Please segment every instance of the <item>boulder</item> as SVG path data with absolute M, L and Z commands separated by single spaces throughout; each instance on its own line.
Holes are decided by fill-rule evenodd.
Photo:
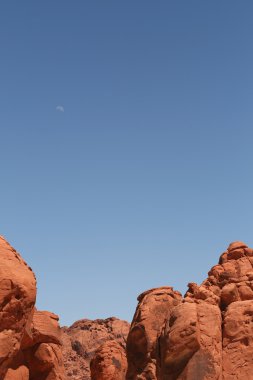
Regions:
M 90 365 L 91 371 L 91 380 L 125 380 L 126 376 L 127 366 L 127 361 L 126 357 L 125 350 L 119 343 L 114 340 L 109 340 L 104 343 L 97 349 L 93 358 Z
M 61 346 L 60 329 L 58 323 L 58 317 L 53 313 L 37 311 L 34 306 L 36 298 L 36 280 L 34 274 L 30 268 L 16 251 L 3 237 L 0 237 L 0 380 L 64 380 L 65 377 Z

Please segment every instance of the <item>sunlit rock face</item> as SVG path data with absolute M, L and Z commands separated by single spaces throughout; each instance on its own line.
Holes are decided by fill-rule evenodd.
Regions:
M 58 323 L 58 318 L 55 314 L 47 312 L 40 312 L 35 309 L 36 291 L 36 280 L 34 274 L 30 268 L 16 251 L 3 237 L 0 237 L 0 379 L 5 380 L 64 380 L 65 378 L 61 346 L 61 332 Z
M 125 350 L 121 345 L 114 340 L 108 340 L 99 347 L 95 353 L 90 365 L 91 371 L 91 380 L 126 380 L 127 362 Z
M 181 302 L 182 297 L 180 293 L 175 291 L 170 287 L 164 287 L 162 288 L 152 289 L 141 294 L 138 298 L 139 302 L 133 319 L 127 341 L 127 347 L 128 369 L 126 378 L 129 380 L 140 379 L 156 379 L 156 366 L 158 358 L 157 345 L 159 337 L 166 322 L 170 317 L 172 309 Z
M 189 288 L 183 299 L 174 291 L 174 302 L 164 301 L 166 311 L 158 318 L 153 310 L 154 300 L 144 296 L 145 311 L 143 314 L 141 302 L 142 296 L 132 323 L 128 339 L 127 350 L 128 366 L 127 379 L 174 380 L 214 380 L 253 379 L 253 259 L 253 250 L 242 242 L 232 242 L 224 253 L 220 256 L 219 263 L 211 269 L 206 280 L 200 285 L 189 283 Z M 152 321 L 149 325 L 146 321 Z
M 60 329 L 57 315 L 46 311 L 39 311 L 35 308 L 36 292 L 36 280 L 34 274 L 18 253 L 8 244 L 4 238 L 0 237 L 0 380 L 167 380 L 253 380 L 253 250 L 242 242 L 231 243 L 226 251 L 221 254 L 218 264 L 212 267 L 202 284 L 189 283 L 185 296 L 167 286 L 146 291 L 139 296 L 136 311 L 131 324 L 116 318 L 100 319 L 93 321 L 85 319 L 77 321 L 71 326 Z

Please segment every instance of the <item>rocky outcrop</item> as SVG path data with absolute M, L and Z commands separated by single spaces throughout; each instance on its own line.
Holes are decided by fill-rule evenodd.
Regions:
M 220 256 L 219 263 L 209 270 L 207 279 L 200 285 L 189 283 L 185 297 L 170 287 L 152 289 L 141 294 L 138 298 L 138 305 L 131 326 L 127 322 L 114 318 L 93 321 L 85 319 L 76 322 L 70 327 L 59 328 L 57 315 L 49 312 L 35 310 L 36 282 L 34 274 L 21 257 L 4 239 L 0 237 L 0 380 L 100 380 L 253 380 L 253 250 L 242 242 L 231 243 L 226 251 Z
M 3 237 L 0 237 L 0 380 L 63 380 L 65 379 L 61 348 L 60 330 L 57 316 L 48 312 L 40 312 L 35 309 L 36 291 L 36 280 L 34 274 L 14 248 L 11 247 Z
M 202 303 L 192 303 L 184 302 L 173 309 L 170 319 L 167 323 L 160 341 L 161 359 L 161 366 L 159 378 L 168 380 L 185 379 L 193 380 L 198 379 L 220 379 L 222 366 L 222 351 L 221 314 L 219 308 L 214 305 Z
M 68 328 L 60 329 L 57 315 L 46 311 L 39 311 L 35 309 L 36 291 L 36 280 L 34 274 L 14 248 L 10 246 L 4 238 L 0 237 L 0 380 L 64 380 L 68 378 L 82 380 L 91 378 L 90 367 L 90 361 L 95 355 L 93 368 L 94 378 L 101 378 L 99 373 L 109 379 L 125 379 L 126 365 L 125 346 L 129 328 L 129 324 L 116 318 L 109 318 L 105 320 L 82 320 L 78 321 Z M 64 343 L 64 361 L 62 353 L 62 338 Z M 67 378 L 65 372 L 65 366 L 67 370 Z
M 127 347 L 128 369 L 126 378 L 129 380 L 140 379 L 156 379 L 156 362 L 158 358 L 157 348 L 157 342 L 165 323 L 168 319 L 173 308 L 180 302 L 182 298 L 181 294 L 170 287 L 164 287 L 162 288 L 152 289 L 141 294 L 138 298 L 139 302 L 133 319 L 127 341 Z
M 25 362 L 29 369 L 29 380 L 65 380 L 65 373 L 62 352 L 61 331 L 58 322 L 59 319 L 57 315 L 46 311 L 40 311 L 34 310 L 33 317 L 29 326 L 26 326 L 26 331 L 21 345 L 22 353 L 24 358 L 23 362 Z
M 244 301 L 237 301 L 230 304 L 226 312 L 224 319 L 223 344 L 223 372 L 226 380 L 239 379 L 251 379 L 253 374 L 253 303 L 249 300 Z
M 36 297 L 36 280 L 32 271 L 17 252 L 7 243 L 3 237 L 0 237 L 0 378 L 3 378 L 6 372 L 10 367 L 15 357 L 19 352 L 22 338 L 24 333 L 25 327 L 28 322 L 34 306 Z
M 171 291 L 170 297 L 174 298 L 173 302 L 168 299 L 164 301 L 166 311 L 155 319 L 154 301 L 146 296 L 154 291 L 140 296 L 137 310 L 132 323 L 128 339 L 127 350 L 128 366 L 127 379 L 172 380 L 230 380 L 253 379 L 253 256 L 253 250 L 249 248 L 243 242 L 235 242 L 230 244 L 227 250 L 220 257 L 219 264 L 214 266 L 208 274 L 208 278 L 200 285 L 191 282 L 184 298 L 180 298 L 179 293 Z M 143 312 L 142 300 L 145 305 L 145 311 Z M 158 288 L 155 292 L 160 293 Z M 165 288 L 161 288 L 162 293 Z
M 97 359 L 94 363 L 99 363 L 98 362 L 98 357 L 104 354 L 103 363 L 109 363 L 113 358 L 113 354 L 110 353 L 109 347 L 122 347 L 123 351 L 125 350 L 127 336 L 129 331 L 129 323 L 115 318 L 109 318 L 104 320 L 100 319 L 96 320 L 90 320 L 86 319 L 77 321 L 69 328 L 66 327 L 62 328 L 63 350 L 64 360 L 67 378 L 74 380 L 90 380 L 91 376 L 90 369 L 90 363 L 94 356 L 97 355 Z M 96 370 L 94 364 L 93 369 L 94 376 L 98 376 L 99 369 Z M 109 346 L 103 346 L 107 342 L 113 342 L 113 345 Z M 96 352 L 101 346 L 103 347 L 102 351 Z M 108 351 L 108 358 L 104 355 Z M 121 363 L 121 367 L 124 368 L 124 363 Z M 104 368 L 104 365 L 101 365 L 100 369 Z
M 101 345 L 95 353 L 90 365 L 91 371 L 91 380 L 126 380 L 127 362 L 125 350 L 121 345 L 114 340 L 109 340 Z

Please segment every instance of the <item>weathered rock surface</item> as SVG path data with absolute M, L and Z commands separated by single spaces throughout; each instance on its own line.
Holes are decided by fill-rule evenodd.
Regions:
M 14 248 L 11 247 L 3 237 L 0 237 L 0 380 L 65 380 L 61 348 L 60 330 L 57 316 L 48 312 L 39 312 L 34 307 L 36 296 L 36 280 L 34 274 Z
M 200 379 L 220 379 L 222 372 L 222 344 L 221 321 L 221 313 L 218 307 L 210 304 L 200 303 L 192 303 L 184 302 L 173 309 L 171 316 L 166 325 L 161 341 L 161 378 L 170 380 L 181 379 L 187 379 L 191 380 Z
M 156 379 L 157 344 L 160 335 L 165 323 L 170 316 L 171 310 L 180 302 L 182 298 L 181 294 L 170 287 L 164 287 L 162 288 L 152 289 L 141 294 L 138 298 L 139 302 L 133 319 L 127 341 L 128 372 L 126 377 L 128 380 L 141 379 Z
M 65 380 L 65 373 L 62 352 L 61 331 L 58 322 L 58 316 L 52 313 L 45 311 L 40 311 L 34 310 L 33 317 L 28 327 L 26 325 L 26 331 L 21 346 L 24 359 L 23 361 L 29 369 L 29 380 Z
M 36 297 L 36 280 L 34 274 L 14 248 L 13 248 L 7 243 L 3 237 L 0 237 L 0 378 L 4 376 L 12 361 L 19 351 L 25 327 L 34 306 Z
M 224 320 L 223 343 L 223 370 L 225 380 L 240 379 L 253 379 L 253 303 L 250 299 L 245 301 L 239 301 L 230 304 L 225 314 Z
M 97 350 L 91 362 L 90 369 L 91 367 L 91 380 L 126 380 L 127 362 L 125 350 L 121 345 L 114 340 L 109 340 L 101 345 Z
M 128 339 L 127 350 L 128 365 L 127 380 L 143 379 L 150 380 L 244 380 L 253 380 L 253 250 L 249 248 L 242 242 L 235 242 L 230 244 L 227 250 L 220 257 L 219 264 L 214 266 L 208 274 L 208 278 L 200 285 L 191 282 L 184 298 L 180 299 L 179 295 L 175 292 L 174 302 L 165 301 L 166 311 L 156 318 L 153 308 L 154 300 L 146 296 L 140 296 L 139 303 L 131 327 Z M 144 299 L 145 303 L 145 313 L 141 303 Z M 154 321 L 158 321 L 159 329 L 153 327 L 158 325 Z M 152 322 L 147 324 L 146 320 Z M 159 292 L 159 288 L 154 291 Z
M 52 343 L 41 343 L 34 346 L 24 354 L 29 370 L 29 380 L 65 380 L 64 366 L 61 348 L 59 345 Z
M 62 328 L 63 350 L 64 360 L 67 378 L 74 380 L 88 380 L 91 378 L 90 369 L 90 363 L 98 348 L 105 343 L 109 341 L 115 342 L 125 350 L 126 341 L 129 330 L 129 323 L 115 318 L 109 318 L 104 320 L 100 319 L 96 320 L 88 320 L 86 319 L 77 321 L 69 328 L 66 327 Z M 103 357 L 105 363 L 110 362 L 110 358 Z M 93 365 L 94 374 L 96 371 Z
M 71 326 L 60 329 L 57 315 L 44 311 L 37 311 L 35 307 L 36 291 L 36 282 L 34 274 L 20 256 L 4 239 L 0 237 L 0 380 L 100 380 L 253 380 L 253 250 L 242 242 L 231 243 L 226 251 L 220 256 L 219 263 L 211 268 L 205 281 L 200 285 L 189 283 L 189 287 L 184 297 L 170 287 L 152 289 L 141 294 L 131 326 L 127 322 L 114 318 L 93 321 L 85 319 L 78 321 Z

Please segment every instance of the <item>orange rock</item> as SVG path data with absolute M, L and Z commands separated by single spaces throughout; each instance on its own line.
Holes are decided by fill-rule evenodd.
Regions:
M 26 326 L 26 334 L 22 343 L 22 347 L 26 362 L 30 371 L 30 380 L 65 380 L 65 373 L 62 353 L 61 340 L 61 331 L 58 323 L 59 317 L 51 312 L 34 310 L 29 326 Z
M 253 264 L 252 249 L 242 242 L 234 242 L 229 247 L 227 251 L 223 253 L 218 264 L 213 267 L 208 274 L 208 278 L 200 285 L 190 283 L 189 288 L 183 300 L 177 299 L 176 304 L 164 301 L 165 309 L 159 316 L 156 313 L 154 300 L 148 298 L 152 293 L 146 292 L 140 297 L 137 309 L 130 331 L 127 344 L 128 368 L 127 379 L 132 380 L 157 380 L 213 380 L 252 379 L 253 363 L 253 342 L 252 337 L 253 333 Z M 222 339 L 222 315 L 225 315 L 224 327 L 225 335 Z
M 230 304 L 225 314 L 224 320 L 223 339 L 223 380 L 246 379 L 252 379 L 253 367 L 253 301 L 245 301 L 235 302 Z
M 235 250 L 242 248 L 248 248 L 248 246 L 244 243 L 240 241 L 236 241 L 231 243 L 229 244 L 231 245 L 229 245 L 227 250 L 228 252 L 229 253 Z
M 104 320 L 100 319 L 96 320 L 87 320 L 87 319 L 76 321 L 71 327 L 67 328 L 66 327 L 62 328 L 63 350 L 64 360 L 67 378 L 73 380 L 90 380 L 90 363 L 95 354 L 96 350 L 102 345 L 108 341 L 116 341 L 121 347 L 125 347 L 127 337 L 129 330 L 129 323 L 115 318 L 109 318 Z
M 160 340 L 161 364 L 159 379 L 165 380 L 188 379 L 186 380 L 209 379 L 220 379 L 222 372 L 222 345 L 221 322 L 221 313 L 218 307 L 205 302 L 195 303 L 191 303 L 185 302 L 175 307 L 172 311 L 170 319 L 167 323 L 166 327 Z
M 101 345 L 95 353 L 94 357 L 91 361 L 91 380 L 125 380 L 126 376 L 127 365 L 127 361 L 126 357 L 125 350 L 120 344 L 113 340 L 110 340 Z
M 23 260 L 19 254 L 0 236 L 0 380 L 65 380 L 64 368 L 60 343 L 60 329 L 58 323 L 58 317 L 52 313 L 46 312 L 40 312 L 34 309 L 34 305 L 36 297 L 36 280 L 32 271 Z
M 105 320 L 79 320 L 70 327 L 60 330 L 57 317 L 54 313 L 36 310 L 34 306 L 36 294 L 36 281 L 33 273 L 20 256 L 4 239 L 0 237 L 0 380 L 63 380 L 67 378 L 73 380 L 235 380 L 253 379 L 253 250 L 242 242 L 233 242 L 220 257 L 219 264 L 212 267 L 202 284 L 189 283 L 189 288 L 184 298 L 170 287 L 152 289 L 141 294 L 138 298 L 139 302 L 129 332 L 129 324 L 116 318 L 109 318 Z M 128 365 L 125 352 L 126 340 Z M 68 373 L 65 377 L 64 365 Z M 62 340 L 64 347 L 62 355 Z
M 26 333 L 23 339 L 22 344 L 22 349 L 26 349 L 29 347 L 33 346 L 38 343 L 54 343 L 60 345 L 62 344 L 61 339 L 61 330 L 58 323 L 59 318 L 56 314 L 46 311 L 42 311 L 34 310 L 31 321 L 26 327 Z
M 0 237 L 0 378 L 3 377 L 10 365 L 12 360 L 19 350 L 22 337 L 24 333 L 24 329 L 31 313 L 36 299 L 36 280 L 32 271 L 17 252 L 6 241 L 3 237 Z
M 51 343 L 41 343 L 28 350 L 25 354 L 29 369 L 30 373 L 30 377 L 29 380 L 65 380 L 65 374 L 61 349 L 58 345 Z
M 182 297 L 180 293 L 175 291 L 170 287 L 152 289 L 141 294 L 138 298 L 139 303 L 136 310 L 131 326 L 127 341 L 127 349 L 128 369 L 126 379 L 130 380 L 141 379 L 140 375 L 150 379 L 156 379 L 157 342 L 165 323 L 170 316 L 171 310 L 181 301 Z
M 4 378 L 4 380 L 30 380 L 29 377 L 29 370 L 26 366 L 22 365 L 16 369 L 8 369 L 8 370 Z

